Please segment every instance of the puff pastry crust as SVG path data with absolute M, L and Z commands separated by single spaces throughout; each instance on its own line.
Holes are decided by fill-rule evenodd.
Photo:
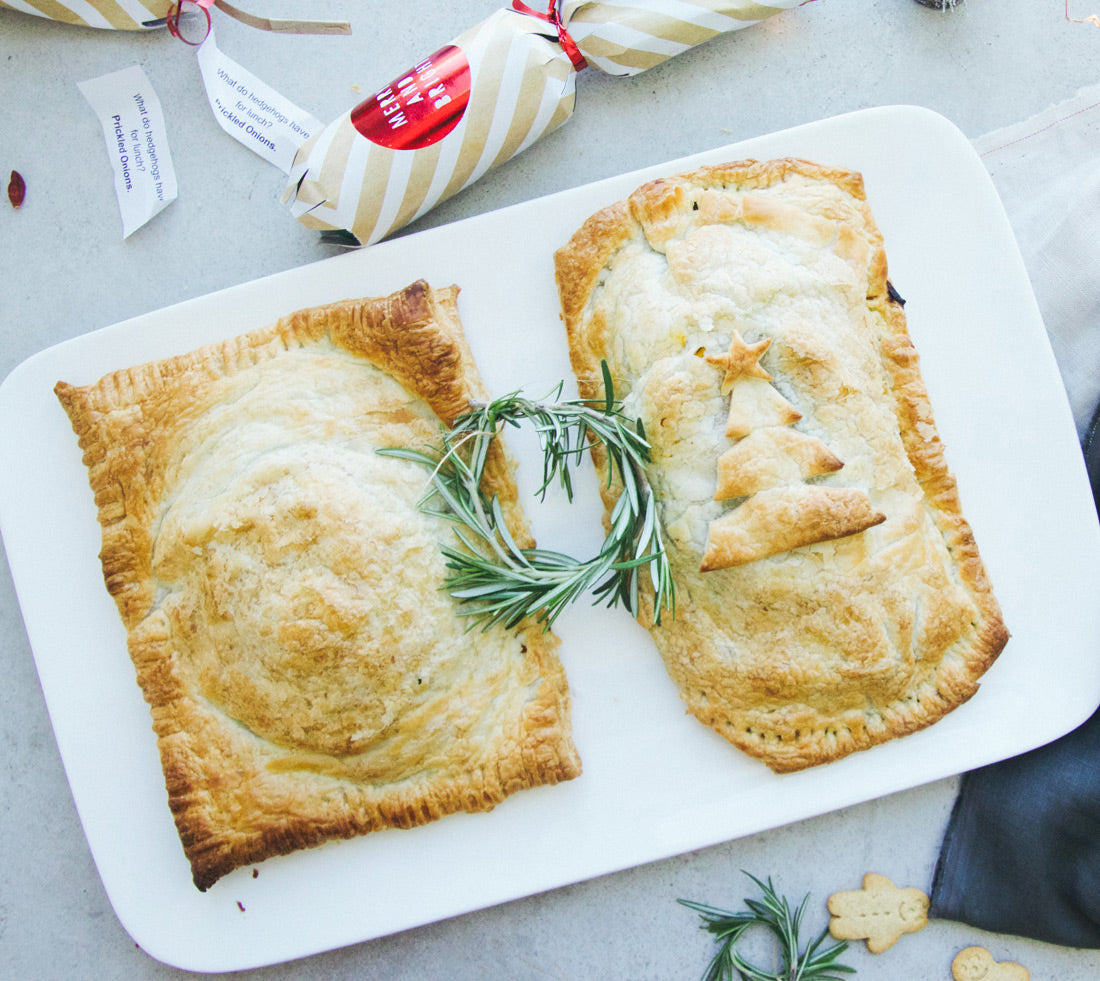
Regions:
M 455 811 L 488 811 L 514 791 L 573 778 L 581 770 L 570 732 L 569 696 L 554 637 L 536 625 L 471 632 L 442 586 L 446 570 L 438 544 L 454 536 L 447 523 L 422 513 L 417 505 L 427 486 L 423 467 L 375 452 L 393 446 L 425 447 L 437 442 L 439 427 L 485 394 L 458 319 L 455 287 L 435 291 L 421 281 L 389 297 L 346 301 L 299 311 L 269 327 L 181 356 L 116 372 L 87 387 L 56 386 L 83 450 L 102 528 L 103 575 L 127 629 L 129 650 L 152 715 L 172 813 L 199 890 L 241 865 L 381 828 L 417 826 Z M 505 449 L 498 449 L 485 473 L 516 535 L 529 540 Z
M 885 252 L 858 174 L 797 159 L 737 162 L 654 181 L 591 217 L 556 254 L 557 279 L 573 363 L 582 397 L 602 398 L 601 360 L 606 360 L 629 413 L 642 417 L 654 451 L 651 467 L 677 586 L 677 614 L 654 627 L 648 609 L 641 613 L 690 712 L 741 749 L 781 772 L 824 763 L 931 724 L 971 696 L 1009 637 L 945 459 L 901 302 L 888 283 Z M 619 491 L 612 485 L 603 490 L 609 508 Z

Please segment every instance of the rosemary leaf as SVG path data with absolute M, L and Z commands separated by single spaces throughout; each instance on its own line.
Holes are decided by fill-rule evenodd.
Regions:
M 714 936 L 720 947 L 702 975 L 702 981 L 843 981 L 841 975 L 856 974 L 854 968 L 838 963 L 838 957 L 848 949 L 844 941 L 822 948 L 829 933 L 826 928 L 802 950 L 800 932 L 809 897 L 805 897 L 793 912 L 787 900 L 777 894 L 770 878 L 764 882 L 746 873 L 761 891 L 761 899 L 745 899 L 746 911 L 733 912 L 683 899 L 677 901 L 699 914 L 703 921 L 701 926 Z M 736 948 L 745 931 L 755 927 L 764 927 L 774 935 L 777 945 L 778 971 L 768 971 L 749 962 Z
M 602 364 L 605 392 L 602 401 L 561 401 L 561 384 L 543 401 L 531 401 L 517 392 L 474 406 L 443 431 L 442 444 L 434 453 L 399 448 L 380 450 L 385 455 L 423 465 L 431 471 L 431 487 L 420 503 L 421 510 L 454 522 L 462 549 L 443 548 L 450 573 L 446 586 L 462 604 L 462 612 L 485 629 L 499 622 L 512 626 L 531 616 L 548 630 L 558 615 L 587 591 L 593 593 L 594 602 L 625 606 L 633 615 L 638 612 L 642 572 L 649 574 L 655 621 L 660 624 L 662 613 L 675 612 L 674 587 L 653 491 L 645 474 L 650 452 L 641 421 L 626 419 L 615 397 L 609 368 Z M 520 548 L 508 527 L 498 499 L 486 500 L 481 486 L 490 446 L 502 426 L 518 427 L 525 420 L 534 426 L 543 455 L 542 483 L 536 493 L 541 500 L 556 481 L 571 502 L 573 495 L 573 469 L 595 440 L 607 450 L 609 481 L 619 480 L 622 490 L 610 517 L 607 538 L 595 557 L 582 561 L 553 551 Z

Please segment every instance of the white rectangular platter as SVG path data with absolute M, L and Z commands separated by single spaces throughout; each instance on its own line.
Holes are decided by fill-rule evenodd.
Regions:
M 1100 701 L 1100 538 L 1070 412 L 1019 253 L 988 175 L 962 134 L 939 116 L 921 109 L 892 107 L 856 113 L 722 148 L 355 252 L 161 310 L 47 349 L 18 367 L 0 387 L 0 525 L 52 723 L 91 851 L 118 917 L 139 945 L 155 958 L 192 971 L 225 971 L 259 966 L 353 943 L 809 817 L 1005 758 L 1054 739 L 1086 719 Z M 99 528 L 76 441 L 51 389 L 58 379 L 85 384 L 114 369 L 180 352 L 258 327 L 298 308 L 351 296 L 383 295 L 418 278 L 461 285 L 460 311 L 485 379 L 495 395 L 520 388 L 540 397 L 570 373 L 553 277 L 552 254 L 591 212 L 626 195 L 644 180 L 710 163 L 789 155 L 860 170 L 886 242 L 892 280 L 902 296 L 961 497 L 1014 636 L 973 700 L 928 730 L 818 769 L 781 777 L 752 762 L 687 715 L 647 635 L 620 610 L 574 608 L 558 622 L 585 774 L 571 783 L 517 794 L 488 815 L 456 815 L 417 830 L 375 833 L 239 870 L 202 895 L 195 890 L 170 817 L 148 712 L 133 678 L 123 631 L 98 566 Z M 601 533 L 594 481 L 585 480 L 576 503 L 534 501 L 539 462 L 520 438 L 521 486 L 539 542 L 578 555 L 590 555 Z

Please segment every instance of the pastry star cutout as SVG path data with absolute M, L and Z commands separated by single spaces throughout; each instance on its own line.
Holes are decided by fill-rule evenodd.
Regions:
M 721 393 L 728 394 L 738 379 L 743 375 L 759 378 L 768 381 L 772 380 L 770 374 L 759 365 L 759 359 L 770 345 L 771 340 L 766 338 L 750 345 L 745 342 L 739 333 L 735 329 L 730 345 L 729 353 L 720 355 L 708 355 L 705 360 L 713 366 L 726 369 L 721 385 Z

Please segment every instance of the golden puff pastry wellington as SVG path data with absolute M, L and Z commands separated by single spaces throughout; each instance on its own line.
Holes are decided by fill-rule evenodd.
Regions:
M 567 686 L 553 636 L 535 624 L 473 632 L 442 585 L 446 571 L 439 543 L 454 540 L 450 524 L 418 510 L 427 480 L 423 466 L 377 453 L 386 447 L 426 447 L 438 441 L 439 428 L 484 394 L 457 316 L 455 288 L 434 291 L 421 281 L 384 299 L 350 300 L 294 313 L 269 327 L 177 357 L 117 372 L 88 387 L 56 386 L 85 455 L 102 529 L 104 577 L 127 629 L 130 654 L 152 713 L 171 807 L 196 886 L 203 891 L 236 867 L 323 842 L 384 828 L 417 826 L 455 811 L 487 811 L 514 791 L 573 778 L 581 769 L 571 738 Z M 510 461 L 499 449 L 485 473 L 517 535 L 529 538 L 516 498 Z
M 778 772 L 824 763 L 929 725 L 971 696 L 1008 636 L 943 454 L 900 300 L 889 285 L 883 245 L 857 174 L 791 159 L 716 166 L 653 182 L 591 217 L 556 255 L 557 277 L 573 365 L 583 397 L 602 398 L 601 362 L 605 359 L 628 414 L 641 416 L 652 445 L 651 476 L 658 498 L 677 590 L 677 613 L 654 626 L 650 610 L 641 613 L 691 714 Z M 603 490 L 609 507 L 618 491 Z

